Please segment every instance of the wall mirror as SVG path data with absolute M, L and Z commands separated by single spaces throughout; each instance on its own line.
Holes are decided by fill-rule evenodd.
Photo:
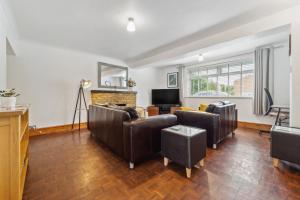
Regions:
M 99 62 L 98 65 L 98 87 L 101 88 L 109 88 L 122 89 L 126 89 L 127 87 L 128 73 L 128 69 L 129 68 L 120 66 L 104 63 Z

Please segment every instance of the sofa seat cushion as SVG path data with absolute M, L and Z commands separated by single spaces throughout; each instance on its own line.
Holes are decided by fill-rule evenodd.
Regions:
M 180 107 L 180 110 L 185 111 L 194 111 L 196 110 L 190 107 Z

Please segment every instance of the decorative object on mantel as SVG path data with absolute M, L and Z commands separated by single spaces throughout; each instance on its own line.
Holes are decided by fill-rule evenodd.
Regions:
M 136 86 L 136 82 L 130 78 L 129 78 L 128 82 L 127 80 L 128 88 L 131 92 L 132 91 L 134 86 Z
M 84 94 L 84 89 L 89 89 L 87 88 L 91 87 L 92 83 L 90 80 L 86 80 L 82 79 L 80 82 L 80 84 L 77 97 L 75 109 L 73 117 L 72 128 L 73 130 L 74 126 L 75 120 L 77 109 L 79 106 L 79 111 L 78 109 L 79 115 L 78 114 L 79 120 L 79 130 L 80 132 L 81 115 L 81 103 L 83 98 L 85 108 L 88 112 L 88 110 L 85 97 Z
M 15 89 L 8 89 L 4 90 L 0 90 L 0 106 L 5 107 L 15 107 L 16 105 L 16 97 L 20 95 L 16 93 Z
M 167 87 L 170 88 L 177 88 L 178 86 L 178 72 L 174 72 L 172 73 L 168 73 L 167 76 Z

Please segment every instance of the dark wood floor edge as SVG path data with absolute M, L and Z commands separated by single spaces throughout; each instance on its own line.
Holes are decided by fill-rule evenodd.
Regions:
M 58 133 L 64 132 L 72 130 L 72 124 L 64 124 L 66 125 L 62 125 L 47 127 L 39 128 L 34 130 L 30 130 L 30 136 L 36 136 L 49 134 Z M 238 127 L 241 128 L 248 128 L 256 130 L 260 130 L 269 131 L 272 125 L 267 124 L 263 124 L 251 122 L 238 121 Z M 80 124 L 82 129 L 86 129 L 87 127 L 87 123 L 85 122 Z M 79 124 L 75 124 L 74 126 L 74 130 L 76 130 L 79 128 Z
M 47 127 L 39 128 L 30 130 L 30 134 L 29 132 L 30 137 L 44 135 L 56 133 L 66 132 L 72 130 L 72 124 L 64 124 L 66 125 L 62 125 Z M 85 129 L 87 128 L 87 124 L 85 121 L 84 123 L 80 123 L 80 127 L 81 129 Z M 74 125 L 74 130 L 78 130 L 79 128 L 79 123 L 75 124 Z
M 272 125 L 268 124 L 264 124 L 260 123 L 250 122 L 238 121 L 238 127 L 241 128 L 248 128 L 256 130 L 269 131 L 271 129 Z

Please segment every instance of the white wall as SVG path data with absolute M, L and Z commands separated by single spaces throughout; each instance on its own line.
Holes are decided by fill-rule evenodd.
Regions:
M 290 104 L 290 66 L 289 53 L 289 49 L 288 44 L 283 44 L 284 45 L 283 47 L 279 46 L 279 47 L 274 49 L 274 94 L 273 96 L 275 105 L 285 105 L 289 106 Z
M 131 77 L 136 81 L 137 85 L 134 89 L 137 91 L 137 106 L 147 107 L 147 106 L 151 105 L 151 90 L 157 88 L 159 88 L 161 84 L 160 81 L 160 76 L 161 78 L 160 72 L 161 71 L 156 68 L 145 68 L 141 69 L 137 69 L 131 70 Z
M 298 127 L 300 127 L 300 88 L 299 90 L 300 82 L 300 31 L 300 13 L 298 9 L 298 17 L 294 19 L 294 20 L 291 27 L 292 43 L 292 47 L 291 64 L 292 68 L 291 79 L 291 96 L 290 94 L 291 102 L 291 110 L 290 114 L 291 122 L 291 126 Z
M 83 78 L 93 81 L 93 86 L 84 93 L 90 104 L 90 89 L 97 89 L 97 62 L 105 62 L 123 66 L 127 66 L 122 61 L 106 57 L 103 57 L 70 50 L 57 48 L 27 41 L 19 41 L 18 46 L 18 56 L 8 56 L 8 87 L 15 88 L 22 95 L 18 97 L 18 103 L 23 104 L 30 105 L 30 124 L 39 127 L 46 127 L 73 123 L 72 120 L 79 82 Z M 161 85 L 159 81 L 160 76 L 158 68 L 146 68 L 142 69 L 129 69 L 129 77 L 136 81 L 137 85 L 134 89 L 137 93 L 137 105 L 145 107 L 151 105 L 151 89 L 157 88 Z M 86 112 L 83 112 L 82 121 L 86 121 Z
M 125 64 L 119 60 L 63 49 L 56 48 L 21 40 L 18 44 L 18 56 L 8 56 L 8 87 L 15 87 L 22 94 L 18 99 L 18 103 L 30 104 L 30 124 L 43 127 L 67 124 L 71 123 L 73 114 L 79 81 L 83 78 L 93 80 L 93 89 L 97 89 L 97 61 L 106 62 L 124 66 Z M 138 83 L 135 89 L 137 92 L 137 105 L 145 107 L 151 105 L 151 89 L 158 88 L 167 88 L 167 73 L 178 72 L 177 66 L 172 66 L 163 68 L 153 68 L 129 69 L 129 76 Z M 272 123 L 272 120 L 252 115 L 252 99 L 229 99 L 236 104 L 239 111 L 239 120 L 244 121 L 267 123 Z M 197 108 L 200 103 L 209 103 L 218 101 L 220 99 L 210 98 L 185 98 L 183 105 Z M 283 55 L 277 66 L 282 66 L 287 59 Z M 286 51 L 282 49 L 275 53 L 280 55 Z M 89 91 L 86 91 L 86 98 L 90 97 Z M 84 116 L 83 121 L 86 120 Z
M 21 95 L 18 98 L 18 103 L 25 104 L 30 104 L 30 124 L 39 127 L 45 127 L 72 123 L 72 120 L 79 83 L 82 78 L 92 80 L 93 84 L 93 88 L 97 88 L 97 61 L 105 62 L 124 66 L 125 64 L 119 60 L 65 49 L 61 49 L 25 41 L 18 42 L 18 55 L 8 57 L 8 87 L 16 88 Z M 86 90 L 86 97 L 90 100 L 90 93 Z M 82 121 L 86 120 L 84 112 Z
M 7 41 L 5 40 L 10 40 L 10 41 L 12 45 L 12 40 L 14 40 L 17 36 L 17 32 L 15 29 L 14 19 L 11 18 L 10 11 L 6 3 L 6 1 L 2 0 L 0 0 L 0 89 L 5 89 L 7 86 L 7 65 L 6 61 L 7 61 L 6 57 L 7 53 L 6 50 L 7 46 L 6 45 Z M 16 47 L 11 46 L 14 48 Z
M 7 73 L 6 56 L 6 38 L 3 26 L 2 27 L 0 23 L 0 89 L 2 89 L 6 88 L 7 80 Z

